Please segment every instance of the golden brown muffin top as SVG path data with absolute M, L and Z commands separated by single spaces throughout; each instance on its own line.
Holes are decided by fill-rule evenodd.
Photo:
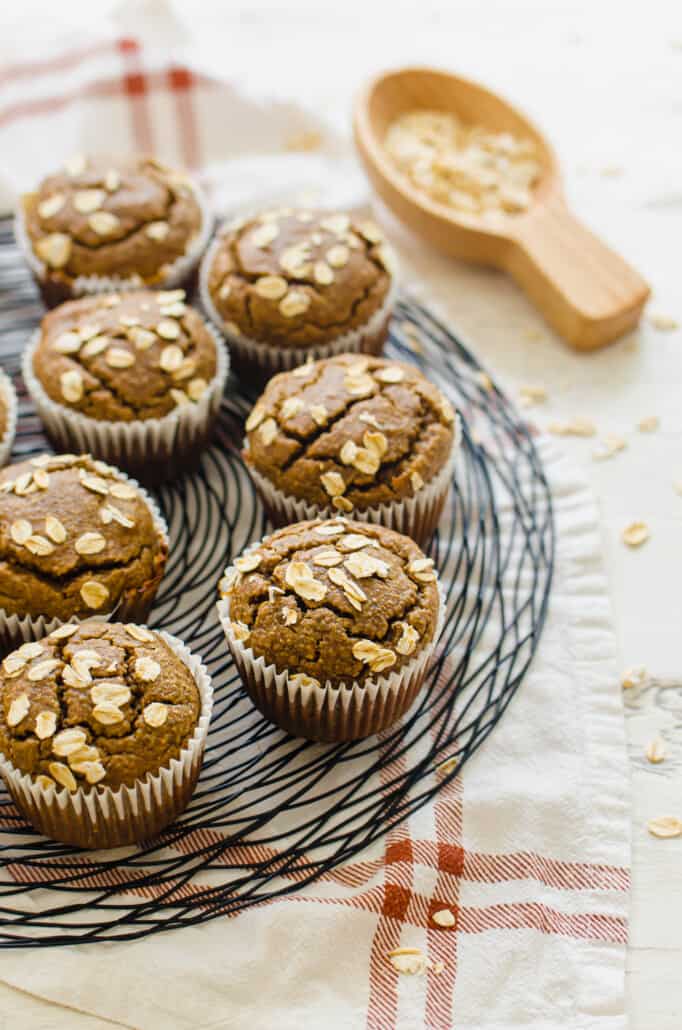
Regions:
M 455 412 L 442 393 L 412 365 L 378 358 L 348 354 L 306 364 L 272 379 L 246 421 L 248 448 L 244 453 L 248 462 L 280 491 L 323 508 L 333 507 L 344 512 L 360 511 L 413 496 L 444 467 L 452 451 L 455 435 Z
M 230 617 L 235 637 L 277 670 L 312 678 L 312 685 L 362 683 L 405 667 L 432 640 L 437 628 L 440 601 L 432 559 L 426 557 L 414 541 L 385 527 L 358 523 L 341 518 L 301 522 L 279 530 L 237 559 L 220 583 L 221 596 L 229 598 Z
M 349 331 L 363 327 L 384 302 L 391 286 L 390 256 L 379 229 L 374 223 L 344 213 L 278 208 L 240 222 L 224 231 L 212 256 L 208 276 L 209 295 L 227 330 L 265 343 L 290 348 L 324 344 Z
M 65 281 L 72 281 L 81 276 L 139 277 L 140 285 L 163 281 L 170 265 L 187 252 L 202 228 L 202 214 L 191 181 L 185 173 L 169 168 L 154 158 L 144 157 L 79 156 L 73 158 L 61 169 L 45 178 L 35 192 L 24 195 L 22 201 L 26 230 L 36 256 L 46 265 L 50 275 Z
M 79 626 L 67 623 L 36 643 L 26 643 L 6 657 L 0 667 L 0 750 L 18 770 L 31 776 L 41 785 L 90 790 L 96 784 L 114 789 L 131 784 L 169 765 L 187 743 L 197 724 L 201 709 L 199 690 L 188 668 L 159 635 L 141 626 L 87 621 Z
M 140 491 L 112 467 L 86 456 L 42 456 L 7 467 L 0 472 L 0 608 L 16 614 L 65 619 L 113 611 L 124 592 L 143 587 L 165 562 L 166 544 L 155 524 L 150 508 Z
M 46 314 L 41 325 L 41 336 L 33 358 L 34 373 L 51 399 L 91 418 L 109 421 L 130 421 L 163 417 L 183 405 L 197 403 L 215 375 L 217 367 L 215 340 L 200 314 L 184 302 L 185 292 L 179 289 L 157 292 L 145 290 L 119 294 L 106 294 L 67 302 Z

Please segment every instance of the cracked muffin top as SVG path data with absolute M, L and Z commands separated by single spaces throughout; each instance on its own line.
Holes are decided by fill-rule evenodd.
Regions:
M 199 690 L 188 668 L 157 633 L 133 624 L 86 622 L 79 626 L 68 623 L 38 642 L 24 644 L 5 658 L 0 667 L 0 751 L 18 770 L 31 776 L 43 787 L 90 790 L 95 784 L 115 790 L 157 772 L 180 754 L 197 724 L 201 709 Z
M 106 294 L 67 302 L 49 312 L 42 320 L 40 338 L 33 357 L 33 369 L 44 390 L 53 401 L 97 420 L 128 422 L 163 417 L 181 406 L 198 402 L 217 371 L 216 342 L 200 314 L 184 302 L 185 292 L 180 290 L 154 292 L 145 290 L 119 294 Z
M 51 276 L 70 282 L 81 276 L 109 276 L 137 278 L 140 284 L 161 282 L 177 259 L 187 253 L 202 227 L 202 214 L 194 187 L 186 174 L 169 168 L 150 157 L 79 156 L 73 158 L 62 168 L 44 179 L 36 191 L 23 196 L 22 203 L 26 233 L 36 257 L 45 264 Z
M 307 677 L 312 685 L 361 683 L 400 669 L 413 660 L 433 638 L 437 627 L 440 602 L 433 563 L 411 539 L 384 527 L 353 522 L 340 518 L 302 522 L 279 530 L 237 559 L 220 582 L 221 597 L 228 598 L 233 637 L 279 670 Z
M 244 455 L 253 468 L 283 493 L 324 508 L 353 512 L 412 497 L 444 467 L 452 452 L 455 439 L 455 414 L 446 397 L 413 366 L 401 362 L 356 355 L 343 355 L 306 364 L 273 378 L 245 421 L 248 445 Z
M 8 613 L 65 620 L 114 611 L 124 594 L 137 591 L 159 576 L 166 560 L 167 544 L 153 520 L 151 511 L 140 491 L 112 467 L 86 456 L 41 456 L 0 470 L 0 607 Z
M 236 223 L 222 233 L 218 245 L 211 254 L 207 280 L 210 297 L 227 331 L 281 347 L 295 348 L 327 343 L 347 332 L 363 327 L 386 300 L 391 284 L 390 254 L 376 224 L 347 214 L 279 208 Z

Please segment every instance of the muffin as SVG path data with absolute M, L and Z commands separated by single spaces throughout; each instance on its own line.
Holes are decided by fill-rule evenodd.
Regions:
M 5 465 L 9 458 L 14 441 L 17 416 L 17 398 L 11 379 L 0 369 L 0 466 Z
M 114 613 L 118 619 L 146 620 L 164 571 L 168 549 L 166 526 L 154 503 L 137 485 L 117 470 L 87 456 L 62 455 L 55 457 L 44 455 L 0 470 L 0 641 L 6 650 L 48 632 L 60 623 L 96 616 L 107 621 Z
M 195 464 L 198 455 L 208 442 L 220 407 L 229 361 L 224 345 L 197 311 L 184 303 L 184 290 L 154 292 L 146 291 L 101 295 L 68 302 L 48 313 L 23 355 L 24 380 L 56 450 L 87 451 L 101 459 L 115 463 L 148 482 L 157 482 Z
M 364 521 L 377 522 L 404 533 L 423 543 L 436 527 L 452 481 L 454 455 L 458 444 L 458 424 L 454 411 L 444 395 L 413 366 L 379 358 L 346 354 L 305 365 L 273 378 L 247 418 L 245 458 L 271 521 L 278 526 L 302 519 L 344 513 Z
M 17 217 L 17 238 L 48 307 L 85 294 L 150 285 L 166 289 L 190 285 L 213 225 L 198 185 L 184 173 L 168 167 L 151 157 L 78 156 L 43 180 L 34 192 L 23 195 Z
M 202 663 L 174 637 L 133 624 L 89 622 L 62 626 L 38 642 L 26 643 L 6 657 L 0 666 L 0 771 L 16 804 L 35 829 L 54 839 L 82 847 L 114 847 L 152 837 L 184 810 L 191 796 L 200 769 L 212 702 L 211 682 Z
M 206 253 L 201 270 L 201 296 L 206 312 L 229 339 L 235 370 L 246 384 L 261 384 L 276 373 L 294 368 L 309 358 L 322 358 L 342 351 L 380 354 L 387 335 L 394 290 L 390 254 L 376 224 L 346 214 L 280 208 L 238 222 L 222 232 Z
M 338 519 L 301 522 L 281 529 L 246 551 L 226 572 L 220 583 L 219 615 L 233 656 L 250 697 L 266 717 L 291 734 L 321 741 L 341 741 L 361 738 L 386 729 L 406 712 L 418 693 L 440 631 L 442 607 L 434 564 L 411 539 L 384 527 Z

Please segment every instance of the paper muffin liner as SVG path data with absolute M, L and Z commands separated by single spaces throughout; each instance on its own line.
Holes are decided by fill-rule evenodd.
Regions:
M 214 339 L 216 348 L 216 373 L 198 402 L 185 404 L 161 418 L 123 422 L 97 420 L 56 402 L 49 397 L 33 370 L 33 358 L 41 336 L 40 328 L 31 337 L 22 357 L 22 372 L 26 386 L 55 449 L 62 452 L 86 453 L 131 472 L 147 483 L 155 484 L 176 476 L 183 471 L 191 471 L 200 453 L 208 444 L 220 407 L 229 370 L 230 355 L 215 328 L 208 322 L 204 323 Z
M 438 525 L 454 477 L 461 437 L 460 415 L 456 414 L 454 436 L 451 454 L 443 468 L 412 497 L 361 510 L 355 509 L 346 516 L 356 521 L 382 525 L 410 537 L 422 545 L 429 540 Z M 248 465 L 249 472 L 255 484 L 269 519 L 276 528 L 296 522 L 320 518 L 325 519 L 338 517 L 340 512 L 331 507 L 323 508 L 287 494 L 273 485 L 269 480 L 252 466 Z
M 210 676 L 200 658 L 192 653 L 179 639 L 163 631 L 158 631 L 160 636 L 187 667 L 195 680 L 201 699 L 200 717 L 193 734 L 178 756 L 155 774 L 147 773 L 145 779 L 117 789 L 96 786 L 87 791 L 80 788 L 72 793 L 56 784 L 47 788 L 40 787 L 28 774 L 19 772 L 0 752 L 0 772 L 15 803 L 27 820 L 41 833 L 58 841 L 84 848 L 113 848 L 152 838 L 184 811 L 191 797 L 200 771 L 212 709 L 213 693 Z
M 310 359 L 315 360 L 331 357 L 343 353 L 363 353 L 377 355 L 382 353 L 397 293 L 396 276 L 391 272 L 391 285 L 382 305 L 361 328 L 344 333 L 327 344 L 290 347 L 280 347 L 236 333 L 224 321 L 213 303 L 208 287 L 209 272 L 216 252 L 222 239 L 218 236 L 210 245 L 202 261 L 199 274 L 199 298 L 205 314 L 223 334 L 229 343 L 235 373 L 247 384 L 261 385 L 278 373 L 292 370 Z
M 310 686 L 296 681 L 296 670 L 277 671 L 275 664 L 269 664 L 235 637 L 231 626 L 229 597 L 220 600 L 217 605 L 219 618 L 231 652 L 249 696 L 264 716 L 291 735 L 321 742 L 340 742 L 361 739 L 387 729 L 401 718 L 411 707 L 421 687 L 443 628 L 445 609 L 440 583 L 436 580 L 439 597 L 438 619 L 433 637 L 410 662 L 397 671 L 373 679 L 334 686 L 328 681 L 322 686 Z
M 84 621 L 112 621 L 146 623 L 165 569 L 169 547 L 168 527 L 154 498 L 135 480 L 116 468 L 117 479 L 129 483 L 137 489 L 150 510 L 155 529 L 161 541 L 161 546 L 157 557 L 155 575 L 141 586 L 129 589 L 123 593 L 115 609 L 107 613 L 94 612 L 84 620 L 74 616 L 67 620 L 54 617 L 49 619 L 43 615 L 36 617 L 30 615 L 20 616 L 0 608 L 0 652 L 5 654 L 24 643 L 40 639 L 65 622 L 80 623 Z
M 7 424 L 3 435 L 0 439 L 0 467 L 7 464 L 13 446 L 16 429 L 18 404 L 15 390 L 10 378 L 0 369 L 0 397 L 3 401 L 7 411 Z
M 109 292 L 124 292 L 145 288 L 165 290 L 183 287 L 191 293 L 195 287 L 199 263 L 212 234 L 214 223 L 214 218 L 206 196 L 196 182 L 190 182 L 191 187 L 201 212 L 201 227 L 196 237 L 191 241 L 187 252 L 168 265 L 164 275 L 158 280 L 150 282 L 137 275 L 128 277 L 95 275 L 78 277 L 70 281 L 59 278 L 36 255 L 27 231 L 22 203 L 17 206 L 14 222 L 14 232 L 16 241 L 32 273 L 47 307 L 54 307 L 67 300 Z

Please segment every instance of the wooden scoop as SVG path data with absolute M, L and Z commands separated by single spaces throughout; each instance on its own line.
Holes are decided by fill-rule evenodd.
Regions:
M 358 99 L 354 119 L 355 142 L 373 187 L 396 216 L 431 244 L 451 256 L 504 269 L 521 285 L 552 327 L 576 348 L 588 350 L 607 344 L 635 326 L 650 292 L 646 283 L 635 270 L 575 219 L 565 205 L 557 160 L 551 147 L 530 121 L 496 95 L 465 79 L 429 68 L 410 68 L 382 74 L 371 82 Z M 382 145 L 388 127 L 400 114 L 417 109 L 450 111 L 467 123 L 534 139 L 539 148 L 545 170 L 533 193 L 533 201 L 525 213 L 501 214 L 491 229 L 478 216 L 462 213 L 437 202 L 418 191 L 394 165 Z

